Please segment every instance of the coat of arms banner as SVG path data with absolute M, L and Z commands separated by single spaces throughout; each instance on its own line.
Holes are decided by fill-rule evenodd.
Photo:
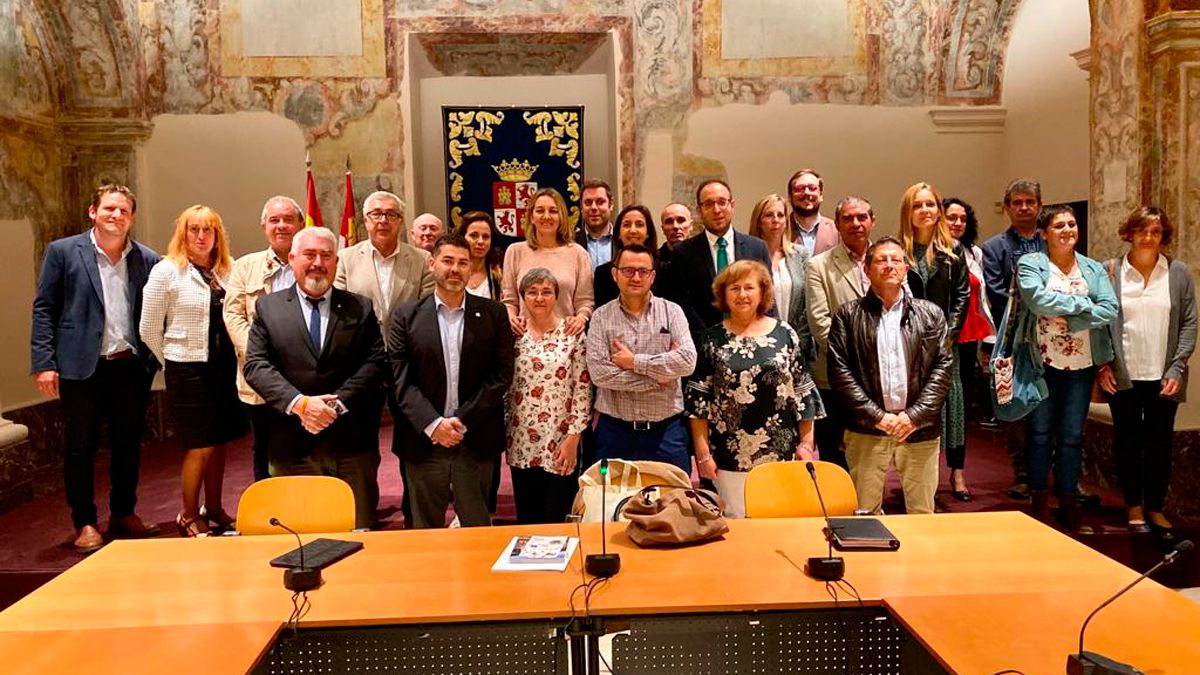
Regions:
M 568 221 L 573 228 L 579 221 L 583 158 L 583 106 L 527 107 L 476 107 L 442 106 L 446 173 L 447 214 L 454 227 L 460 225 L 463 214 L 472 211 L 483 211 L 492 215 L 502 238 L 494 244 L 502 248 L 515 241 L 524 239 L 523 218 L 532 196 L 539 188 L 554 187 L 566 200 Z

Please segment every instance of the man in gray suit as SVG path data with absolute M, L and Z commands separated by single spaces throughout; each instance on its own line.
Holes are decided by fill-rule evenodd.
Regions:
M 404 204 L 397 195 L 384 191 L 376 191 L 364 200 L 362 209 L 369 239 L 339 252 L 339 261 L 334 286 L 370 298 L 386 344 L 389 331 L 391 310 L 402 304 L 416 301 L 431 294 L 434 288 L 434 278 L 428 263 L 430 257 L 427 251 L 399 240 L 404 224 Z M 389 369 L 385 382 L 386 398 L 393 421 L 401 414 L 396 403 Z M 411 526 L 412 520 L 408 490 L 405 486 L 401 503 L 406 526 Z M 398 458 L 403 456 L 399 448 L 399 435 L 393 432 L 392 451 Z M 402 459 L 400 469 L 402 483 L 407 486 L 407 472 Z
M 144 538 L 158 533 L 157 525 L 146 525 L 134 512 L 140 464 L 140 448 L 150 385 L 159 364 L 141 339 L 138 330 L 143 288 L 151 268 L 160 260 L 158 254 L 129 237 L 135 219 L 136 201 L 132 192 L 123 185 L 105 184 L 97 190 L 87 211 L 94 226 L 87 232 L 55 241 L 46 248 L 33 304 L 31 340 L 31 369 L 36 386 L 46 397 L 62 399 L 66 441 L 64 467 L 66 494 L 76 532 L 74 546 L 79 552 L 91 553 L 105 544 L 97 526 L 97 510 L 94 499 L 94 467 L 102 421 L 107 422 L 110 450 L 110 533 Z

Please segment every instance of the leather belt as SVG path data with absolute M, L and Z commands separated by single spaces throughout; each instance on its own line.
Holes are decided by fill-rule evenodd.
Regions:
M 127 349 L 101 356 L 100 360 L 108 361 L 132 358 L 135 356 L 135 352 L 131 349 L 127 348 Z
M 662 420 L 656 421 L 647 421 L 643 420 L 635 421 L 628 421 L 613 417 L 605 414 L 604 416 L 613 422 L 631 427 L 635 431 L 649 431 L 661 428 L 666 426 L 673 422 L 681 416 L 680 414 L 673 415 Z

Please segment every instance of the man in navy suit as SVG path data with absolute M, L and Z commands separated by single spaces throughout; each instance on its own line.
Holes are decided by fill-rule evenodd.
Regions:
M 722 320 L 722 313 L 713 305 L 712 284 L 717 273 L 736 260 L 757 260 L 770 270 L 770 259 L 765 243 L 758 238 L 736 231 L 732 224 L 735 205 L 731 190 L 725 181 L 718 179 L 710 179 L 701 183 L 696 193 L 705 234 L 682 240 L 673 250 L 669 274 L 670 280 L 665 287 L 665 295 L 683 308 L 692 333 L 696 334 Z
M 61 399 L 65 420 L 64 481 L 75 532 L 74 547 L 86 554 L 103 547 L 94 496 L 94 468 L 102 420 L 108 423 L 110 454 L 110 534 L 143 537 L 155 535 L 159 527 L 145 524 L 135 513 L 140 463 L 140 448 L 150 385 L 159 364 L 140 337 L 138 329 L 144 284 L 160 256 L 128 236 L 135 219 L 136 199 L 126 186 L 105 184 L 95 192 L 88 210 L 93 226 L 88 232 L 53 241 L 45 251 L 32 311 L 31 370 L 36 386 L 45 396 Z
M 499 303 L 465 293 L 471 259 L 467 242 L 458 235 L 447 235 L 436 241 L 429 264 L 436 281 L 433 295 L 396 307 L 391 314 L 388 343 L 398 405 L 403 414 L 395 422 L 394 433 L 399 435 L 414 521 L 415 528 L 442 528 L 451 499 L 462 526 L 490 525 L 488 502 L 494 461 L 505 447 L 504 398 L 514 373 L 514 340 L 505 309 Z
M 379 324 L 369 298 L 332 287 L 337 267 L 336 236 L 324 226 L 301 229 L 293 238 L 288 258 L 296 283 L 288 289 L 261 297 L 255 304 L 256 313 L 249 333 L 244 370 L 245 379 L 272 410 L 267 446 L 270 475 L 329 475 L 347 482 L 355 497 L 357 528 L 374 528 L 379 494 L 377 475 L 380 461 L 378 437 L 387 363 Z

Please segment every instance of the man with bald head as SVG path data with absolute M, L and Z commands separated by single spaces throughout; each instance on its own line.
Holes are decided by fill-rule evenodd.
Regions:
M 269 246 L 264 250 L 244 255 L 234 262 L 226 290 L 223 311 L 226 328 L 234 345 L 238 359 L 237 381 L 240 398 L 245 405 L 251 422 L 253 441 L 253 474 L 256 481 L 268 478 L 267 440 L 270 420 L 262 398 L 247 384 L 242 373 L 250 327 L 254 319 L 256 302 L 267 294 L 291 287 L 296 281 L 287 260 L 295 233 L 303 227 L 304 215 L 298 203 L 290 197 L 274 196 L 267 200 L 261 212 L 260 223 Z
M 415 218 L 409 232 L 409 240 L 412 244 L 428 253 L 432 252 L 434 245 L 446 232 L 443 221 L 437 216 L 431 213 L 424 213 Z

